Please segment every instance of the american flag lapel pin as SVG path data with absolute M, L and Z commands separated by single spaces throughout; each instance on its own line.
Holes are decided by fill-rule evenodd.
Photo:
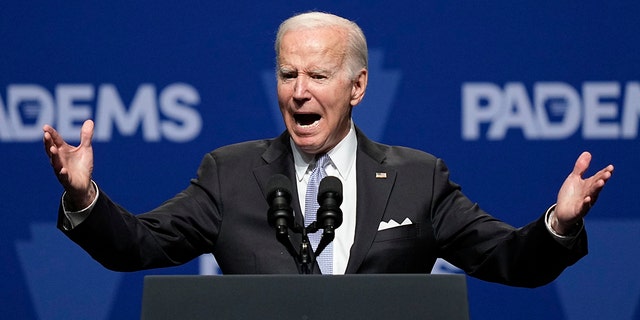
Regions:
M 385 172 L 376 172 L 375 175 L 376 178 L 379 179 L 386 179 L 387 177 L 387 173 Z

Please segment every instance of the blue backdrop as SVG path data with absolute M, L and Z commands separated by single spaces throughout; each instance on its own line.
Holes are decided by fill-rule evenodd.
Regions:
M 536 218 L 554 202 L 557 190 L 582 150 L 592 151 L 594 169 L 613 163 L 617 170 L 586 221 L 590 239 L 590 254 L 549 285 L 535 289 L 514 288 L 468 279 L 470 306 L 472 319 L 640 319 L 640 278 L 635 271 L 639 266 L 640 208 L 637 183 L 640 179 L 638 128 L 640 113 L 640 22 L 638 1 L 582 2 L 531 2 L 495 1 L 488 3 L 449 1 L 320 1 L 189 1 L 116 1 L 6 1 L 0 5 L 0 210 L 3 218 L 0 235 L 0 314 L 9 319 L 138 319 L 144 274 L 192 274 L 211 272 L 204 259 L 175 268 L 133 273 L 107 272 L 55 229 L 56 213 L 62 190 L 51 171 L 41 144 L 41 125 L 47 122 L 57 127 L 67 139 L 77 140 L 81 120 L 92 117 L 96 122 L 94 179 L 114 200 L 136 213 L 150 210 L 188 185 L 204 153 L 229 143 L 275 136 L 283 130 L 275 101 L 273 38 L 280 22 L 294 13 L 315 9 L 332 12 L 356 21 L 367 35 L 370 48 L 370 84 L 364 102 L 355 109 L 355 122 L 377 141 L 420 149 L 444 158 L 466 194 L 496 216 L 518 227 Z

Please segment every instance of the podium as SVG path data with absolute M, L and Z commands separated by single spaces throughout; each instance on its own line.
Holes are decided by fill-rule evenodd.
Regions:
M 182 319 L 298 319 L 308 320 L 323 319 L 434 319 L 469 320 L 466 281 L 464 275 L 340 275 L 336 276 L 310 275 L 257 275 L 179 276 L 145 276 L 141 320 Z

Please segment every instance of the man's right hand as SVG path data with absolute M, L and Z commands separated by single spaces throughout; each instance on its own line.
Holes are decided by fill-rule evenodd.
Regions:
M 91 181 L 93 166 L 92 138 L 94 130 L 94 123 L 90 120 L 86 120 L 83 124 L 81 131 L 81 139 L 80 143 L 77 147 L 69 145 L 51 125 L 43 125 L 44 134 L 43 141 L 45 149 L 53 169 L 59 181 L 67 193 L 65 201 L 69 207 L 68 210 L 75 211 L 83 209 L 89 206 L 95 198 L 96 192 Z

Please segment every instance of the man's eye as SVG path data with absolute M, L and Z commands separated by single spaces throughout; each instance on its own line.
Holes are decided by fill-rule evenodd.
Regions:
M 296 77 L 297 77 L 297 73 L 294 73 L 290 72 L 288 73 L 281 73 L 280 76 L 282 79 L 292 79 Z
M 312 74 L 310 77 L 313 79 L 318 80 L 322 80 L 328 78 L 325 75 L 321 74 Z

